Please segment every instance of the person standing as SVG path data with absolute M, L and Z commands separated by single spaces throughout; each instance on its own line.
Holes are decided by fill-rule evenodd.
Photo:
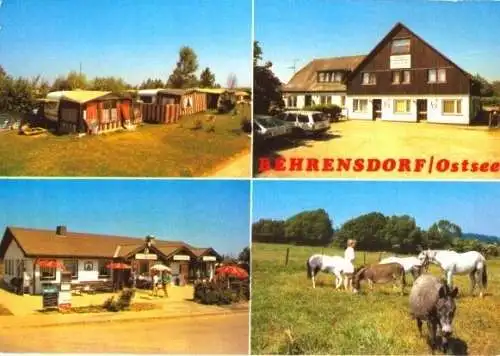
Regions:
M 157 273 L 154 273 L 153 278 L 153 296 L 158 296 L 158 291 L 159 277 Z
M 163 274 L 162 281 L 162 285 L 165 298 L 166 297 L 168 297 L 168 292 L 167 288 L 171 281 L 170 274 L 168 271 L 164 271 Z
M 29 292 L 30 289 L 31 283 L 31 276 L 27 273 L 26 269 L 24 269 L 23 276 L 22 288 L 21 295 L 24 295 L 26 288 Z
M 347 247 L 344 252 L 344 257 L 346 261 L 350 263 L 353 266 L 348 268 L 354 268 L 355 254 L 354 248 L 356 244 L 356 240 L 350 238 L 347 242 Z M 349 272 L 352 272 L 350 273 L 351 277 L 344 280 L 344 286 L 347 291 L 348 289 L 352 290 L 352 280 L 354 276 L 353 275 L 354 270 Z

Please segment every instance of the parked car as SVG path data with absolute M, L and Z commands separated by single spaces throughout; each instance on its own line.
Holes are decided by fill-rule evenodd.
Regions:
M 324 113 L 317 111 L 284 111 L 275 117 L 287 123 L 287 125 L 296 131 L 307 134 L 320 134 L 326 132 L 330 127 L 329 119 Z
M 258 115 L 254 117 L 254 123 L 253 127 L 255 135 L 261 138 L 266 139 L 287 135 L 291 133 L 292 128 L 283 121 L 271 116 L 262 116 Z

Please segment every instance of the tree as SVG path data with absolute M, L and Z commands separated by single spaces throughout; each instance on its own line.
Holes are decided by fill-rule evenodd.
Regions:
M 250 249 L 249 247 L 245 247 L 239 254 L 238 257 L 239 261 L 246 262 L 246 263 L 250 263 Z
M 169 87 L 176 88 L 184 88 L 195 87 L 198 83 L 195 73 L 198 68 L 198 62 L 196 53 L 189 47 L 185 46 L 180 49 L 179 54 L 179 59 L 174 70 L 168 79 L 167 83 Z
M 7 76 L 7 74 L 3 67 L 3 66 L 0 65 L 0 80 L 1 80 Z
M 491 85 L 494 93 L 492 94 L 495 96 L 500 97 L 500 80 L 496 80 L 491 82 Z
M 58 91 L 67 90 L 71 90 L 70 86 L 65 76 L 58 76 L 54 81 L 51 88 L 51 91 Z
M 262 49 L 259 43 L 259 41 L 254 41 L 254 49 L 253 54 L 254 58 L 253 59 L 253 63 L 254 67 L 257 66 L 258 62 L 262 60 Z
M 235 89 L 237 86 L 237 78 L 235 74 L 234 73 L 230 73 L 228 76 L 227 81 L 227 88 L 230 89 Z
M 447 220 L 441 220 L 435 223 L 428 229 L 424 243 L 427 248 L 449 248 L 453 245 L 453 241 L 457 238 L 462 238 L 462 233 L 461 228 L 457 225 Z
M 148 78 L 147 80 L 142 82 L 139 87 L 139 89 L 159 89 L 166 88 L 167 85 L 160 79 L 156 79 Z
M 282 84 L 280 80 L 276 77 L 272 71 L 272 62 L 267 62 L 263 65 L 259 65 L 259 62 L 262 58 L 262 51 L 257 40 L 254 43 L 254 98 L 253 103 L 254 109 L 254 113 L 259 114 L 267 114 L 274 108 L 283 108 L 284 106 L 281 89 Z M 255 47 L 257 47 L 258 51 L 255 51 Z
M 422 246 L 422 232 L 417 226 L 414 218 L 407 215 L 403 215 L 401 216 L 393 216 L 389 218 L 381 232 L 383 243 L 386 249 L 402 253 L 412 253 L 416 252 L 417 248 Z
M 488 97 L 493 96 L 494 92 L 494 89 L 491 83 L 490 84 L 487 80 L 476 73 L 477 74 L 473 77 L 473 81 L 474 85 L 478 86 L 479 88 L 480 95 L 483 97 Z
M 78 73 L 75 71 L 71 71 L 67 76 L 66 80 L 70 88 L 70 90 L 81 89 L 83 89 L 82 90 L 87 88 L 87 80 L 86 75 L 82 73 Z
M 260 219 L 260 220 L 252 224 L 252 238 L 254 241 L 265 242 L 286 242 L 285 233 L 285 222 L 281 220 L 264 219 Z
M 89 89 L 93 90 L 110 91 L 116 93 L 124 91 L 130 88 L 130 87 L 122 78 L 118 78 L 111 76 L 107 77 L 96 77 L 90 82 Z
M 316 245 L 324 245 L 328 244 L 332 241 L 333 233 L 332 223 L 327 212 L 323 208 L 311 211 L 305 211 L 291 217 L 285 221 L 285 235 L 288 240 L 292 242 L 305 243 Z
M 345 246 L 348 239 L 355 239 L 357 242 L 357 249 L 373 251 L 385 249 L 389 245 L 382 239 L 388 218 L 382 214 L 377 212 L 372 212 L 349 220 L 344 223 L 336 235 L 335 243 L 339 246 Z
M 215 76 L 210 70 L 207 66 L 202 72 L 200 76 L 199 86 L 202 88 L 211 88 L 215 87 Z

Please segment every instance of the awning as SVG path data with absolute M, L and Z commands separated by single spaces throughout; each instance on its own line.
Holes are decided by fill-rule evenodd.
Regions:
M 65 269 L 64 265 L 60 262 L 56 260 L 52 259 L 37 259 L 35 262 L 35 264 L 41 267 L 46 268 L 54 268 L 58 269 L 65 270 Z

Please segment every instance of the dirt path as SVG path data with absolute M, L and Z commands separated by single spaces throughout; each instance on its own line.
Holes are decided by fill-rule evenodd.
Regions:
M 0 336 L 0 352 L 53 352 L 76 353 L 142 353 L 207 354 L 248 354 L 249 325 L 248 314 L 240 314 L 189 318 L 176 320 L 149 320 L 141 322 L 127 323 L 109 323 L 52 327 L 3 330 Z
M 227 177 L 242 178 L 246 178 L 250 177 L 250 169 L 251 157 L 249 152 L 245 151 L 227 162 L 224 163 L 217 168 L 214 173 L 207 175 L 213 177 Z

